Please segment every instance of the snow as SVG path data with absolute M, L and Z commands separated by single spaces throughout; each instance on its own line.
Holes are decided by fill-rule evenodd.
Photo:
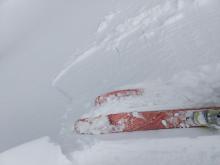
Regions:
M 112 126 L 111 126 L 107 117 L 105 116 L 100 117 L 94 118 L 94 120 L 92 120 L 92 123 L 89 119 L 88 122 L 80 121 L 76 122 L 74 128 L 75 126 L 75 130 L 79 133 L 88 133 L 88 132 L 92 134 L 100 134 L 100 132 L 107 133 L 108 133 L 112 130 Z
M 97 40 L 93 46 L 98 49 L 78 63 L 73 62 L 69 68 L 65 69 L 65 73 L 58 76 L 54 85 L 61 88 L 72 97 L 74 101 L 78 96 L 77 102 L 80 102 L 78 108 L 82 109 L 82 105 L 85 105 L 85 101 L 90 102 L 98 95 L 114 89 L 122 88 L 130 84 L 134 85 L 145 81 L 152 84 L 161 81 L 161 84 L 165 84 L 175 78 L 181 78 L 180 74 L 196 74 L 191 78 L 195 79 L 197 71 L 202 67 L 215 67 L 218 63 L 220 57 L 214 54 L 219 50 L 218 43 L 218 28 L 218 21 L 210 21 L 214 18 L 218 20 L 217 11 L 213 6 L 211 12 L 208 5 L 199 7 L 197 1 L 167 1 L 161 2 L 149 9 L 149 6 L 143 9 L 143 4 L 139 10 L 130 8 L 130 11 L 120 12 L 113 25 L 109 25 L 107 32 L 106 30 L 107 35 L 103 34 L 97 36 Z M 176 21 L 170 21 L 171 18 L 178 17 L 180 13 L 185 16 L 180 20 L 175 18 Z M 124 15 L 131 12 L 136 16 L 129 17 Z M 213 43 L 211 48 L 207 48 L 210 42 Z M 206 30 L 212 28 L 208 34 Z M 80 88 L 73 88 L 73 86 L 80 86 Z M 166 21 L 173 23 L 167 25 Z M 146 35 L 151 38 L 142 37 Z M 187 83 L 188 79 L 182 83 Z M 145 25 L 146 20 L 149 24 Z M 155 85 L 154 91 L 158 86 Z M 73 102 L 74 106 L 78 103 Z M 87 109 L 82 111 L 86 113 Z M 196 80 L 200 81 L 201 77 Z M 86 96 L 84 99 L 81 95 Z M 86 84 L 89 80 L 90 84 Z M 83 101 L 79 101 L 82 97 Z M 134 23 L 137 19 L 137 23 L 133 24 Z M 180 84 L 180 81 L 175 84 Z M 84 53 L 81 55 L 84 57 Z M 85 100 L 86 98 L 91 100 Z
M 19 56 L 8 56 L 1 67 L 3 75 L 1 78 L 3 94 L 8 93 L 7 82 L 11 83 L 10 95 L 19 90 L 12 100 L 8 95 L 6 101 L 8 108 L 33 110 L 33 106 L 40 110 L 26 117 L 26 122 L 20 125 L 29 125 L 33 119 L 36 113 L 48 117 L 41 122 L 41 117 L 37 117 L 35 125 L 33 132 L 44 129 L 45 121 L 54 118 L 53 112 L 61 107 L 64 112 L 67 105 L 67 110 L 63 116 L 61 126 L 50 126 L 48 130 L 61 128 L 60 134 L 56 140 L 57 145 L 52 144 L 46 137 L 11 149 L 0 154 L 0 164 L 8 165 L 19 164 L 65 164 L 85 165 L 90 164 L 127 164 L 181 164 L 211 164 L 216 165 L 220 163 L 220 143 L 219 145 L 220 132 L 216 130 L 202 129 L 178 129 L 104 135 L 79 135 L 72 132 L 74 122 L 82 116 L 96 116 L 105 114 L 132 111 L 137 108 L 141 111 L 174 108 L 182 108 L 210 106 L 220 106 L 219 98 L 220 86 L 220 58 L 219 54 L 220 50 L 219 44 L 220 40 L 220 16 L 218 0 L 163 0 L 115 1 L 101 2 L 105 6 L 103 10 L 94 4 L 77 6 L 73 9 L 68 2 L 62 3 L 57 0 L 52 12 L 50 0 L 34 4 L 22 1 L 25 5 L 16 9 L 11 16 L 9 8 L 18 3 L 11 0 L 0 3 L 1 10 L 6 16 L 0 18 L 4 26 L 0 27 L 2 31 L 10 27 L 6 33 L 1 33 L 6 40 L 0 40 L 2 47 L 1 52 L 14 55 L 18 52 Z M 93 100 L 99 95 L 114 90 L 127 88 L 144 88 L 144 95 L 139 97 L 129 97 L 119 101 L 111 100 L 104 106 L 96 108 Z M 39 21 L 30 22 L 30 26 L 21 25 L 17 29 L 27 29 L 12 33 L 19 24 L 11 20 L 18 17 L 26 23 L 33 20 L 28 17 L 29 12 Z M 75 49 L 77 53 L 68 61 L 68 65 L 61 69 L 61 63 L 63 64 L 66 58 L 60 56 L 70 54 Z M 59 102 L 62 96 L 66 97 L 69 102 L 65 106 Z M 47 99 L 55 95 L 56 88 L 61 95 L 49 100 Z M 70 21 L 73 16 L 82 18 L 78 22 Z M 36 86 L 37 96 L 30 95 L 32 90 Z M 14 129 L 16 133 L 9 137 L 17 138 L 19 129 Z M 18 97 L 23 96 L 22 89 L 30 89 L 25 92 L 28 97 Z M 56 55 L 57 61 L 52 65 L 53 59 L 51 55 Z M 42 63 L 44 72 L 39 72 L 38 68 Z M 28 77 L 30 87 L 23 84 Z M 53 20 L 49 22 L 44 18 L 44 14 Z M 35 29 L 39 23 L 46 28 Z M 26 73 L 20 79 L 15 77 L 19 74 Z M 27 100 L 22 105 L 15 102 L 22 102 L 21 99 Z M 27 107 L 25 103 L 34 101 L 38 99 Z M 37 81 L 42 82 L 45 78 L 45 83 L 38 85 Z M 80 24 L 75 32 L 70 31 Z M 39 138 L 47 132 L 37 134 Z M 39 18 L 39 11 L 45 11 Z M 44 3 L 49 7 L 42 9 Z M 56 10 L 61 5 L 63 10 Z M 16 86 L 13 82 L 24 85 Z M 31 5 L 38 7 L 33 10 Z M 7 68 L 9 75 L 4 73 Z M 62 23 L 69 28 L 63 28 Z M 14 51 L 7 51 L 12 47 Z M 62 70 L 54 77 L 58 70 Z M 6 125 L 4 129 L 10 130 Z M 13 42 L 18 48 L 13 47 Z M 77 2 L 71 2 L 73 6 Z M 81 11 L 84 6 L 86 10 Z M 21 12 L 25 8 L 25 13 Z M 47 37 L 42 37 L 48 33 Z M 16 41 L 21 41 L 18 45 Z M 74 48 L 70 48 L 75 44 Z
M 71 164 L 82 165 L 93 164 L 100 165 L 105 164 L 109 165 L 114 164 L 118 165 L 125 164 L 144 164 L 149 163 L 153 165 L 160 164 L 176 164 L 174 165 L 190 164 L 194 165 L 199 164 L 204 165 L 209 164 L 218 165 L 220 162 L 219 156 L 220 150 L 218 145 L 219 137 L 216 133 L 204 132 L 196 132 L 196 137 L 193 130 L 189 131 L 184 134 L 181 129 L 181 131 L 177 129 L 174 137 L 165 137 L 172 135 L 172 132 L 162 130 L 153 132 L 125 135 L 126 136 L 116 135 L 113 137 L 98 137 L 95 141 L 92 137 L 89 144 L 85 139 L 81 141 L 82 149 L 74 151 L 71 155 L 71 159 L 68 159 L 63 155 L 59 146 L 52 143 L 48 137 L 44 137 L 24 144 L 0 154 L 0 163 L 6 165 L 24 164 L 35 165 L 41 164 L 42 165 L 73 165 Z M 157 138 L 153 136 L 157 134 Z
M 220 65 L 218 64 L 211 66 L 204 66 L 198 69 L 194 72 L 185 71 L 180 73 L 176 74 L 168 80 L 164 81 L 158 80 L 150 82 L 150 81 L 145 82 L 135 85 L 135 86 L 143 88 L 145 92 L 142 96 L 138 96 L 128 97 L 119 100 L 108 100 L 108 103 L 103 106 L 99 107 L 94 107 L 87 113 L 82 116 L 83 117 L 103 115 L 114 113 L 125 112 L 141 111 L 162 110 L 179 108 L 202 107 L 215 106 L 219 106 L 219 95 L 218 93 Z M 202 90 L 200 89 L 202 84 Z
M 0 154 L 0 164 L 3 165 L 16 165 L 18 164 L 23 165 L 27 164 L 32 165 L 71 165 L 70 161 L 62 154 L 60 147 L 56 145 L 51 142 L 50 141 L 49 137 L 42 137 L 42 138 L 35 140 L 12 149 L 7 151 Z
M 210 106 L 220 106 L 219 97 L 220 80 L 219 73 L 220 59 L 217 52 L 220 51 L 218 44 L 219 38 L 219 15 L 218 7 L 218 1 L 174 0 L 167 1 L 156 1 L 141 2 L 130 7 L 125 10 L 118 10 L 117 17 L 114 17 L 105 23 L 104 31 L 96 34 L 96 39 L 88 50 L 93 47 L 97 50 L 86 57 L 82 52 L 83 59 L 78 63 L 76 58 L 69 66 L 65 68 L 65 74 L 60 74 L 53 85 L 68 93 L 72 100 L 67 116 L 71 117 L 64 120 L 64 130 L 73 123 L 73 118 L 77 119 L 81 117 L 94 117 L 113 113 L 133 111 L 161 110 L 171 108 L 184 108 Z M 150 164 L 179 164 L 184 164 L 189 161 L 192 164 L 210 164 L 218 164 L 220 160 L 216 157 L 208 154 L 209 152 L 214 154 L 219 153 L 207 148 L 204 143 L 214 138 L 218 138 L 219 132 L 196 129 L 191 130 L 183 129 L 181 131 L 186 138 L 178 137 L 178 130 L 167 130 L 158 135 L 158 132 L 130 134 L 123 135 L 123 141 L 113 139 L 119 135 L 108 135 L 100 138 L 100 136 L 88 137 L 96 142 L 87 144 L 88 139 L 83 136 L 74 135 L 73 139 L 78 138 L 82 140 L 85 138 L 85 149 L 78 151 L 73 151 L 72 156 L 72 160 L 79 164 L 101 164 L 105 163 L 114 164 L 132 164 L 136 163 L 143 164 L 150 161 Z M 130 97 L 118 100 L 110 100 L 104 106 L 94 107 L 94 101 L 95 97 L 106 92 L 125 88 L 144 88 L 144 95 L 139 97 Z M 66 139 L 66 143 L 70 143 L 70 139 Z M 199 137 L 192 140 L 191 136 Z M 218 145 L 213 139 L 213 145 Z M 64 131 L 63 136 L 69 134 Z M 80 114 L 76 113 L 80 108 Z M 84 159 L 86 153 L 88 159 Z M 203 161 L 203 155 L 205 155 L 205 161 Z M 108 142 L 104 141 L 107 136 Z M 197 147 L 200 145 L 205 149 Z M 182 154 L 186 152 L 186 157 Z M 148 140 L 151 135 L 152 139 Z M 114 146 L 110 149 L 107 147 Z M 137 135 L 143 140 L 139 139 Z
M 104 164 L 109 165 L 116 164 L 114 165 L 129 164 L 135 164 L 139 165 L 146 164 L 156 165 L 163 164 L 170 164 L 181 165 L 186 164 L 195 165 L 199 164 L 204 165 L 210 164 L 217 165 L 220 163 L 219 154 L 220 149 L 217 145 L 220 136 L 208 136 L 206 137 L 202 137 L 188 138 L 184 137 L 180 138 L 158 139 L 151 139 L 143 138 L 124 140 L 108 141 L 110 140 L 102 141 L 97 141 L 94 145 L 87 149 L 82 151 L 78 151 L 73 153 L 73 158 L 76 164 L 84 165 L 91 164 L 100 165 Z
M 101 33 L 105 31 L 105 29 L 107 29 L 112 20 L 113 18 L 114 20 L 114 16 L 115 18 L 118 13 L 110 13 L 109 15 L 105 16 L 104 21 L 100 23 L 100 24 L 97 30 L 97 33 Z
M 82 49 L 88 45 L 97 29 L 97 27 L 104 15 L 114 8 L 114 4 L 111 0 L 107 3 L 99 0 L 95 0 L 91 2 L 79 1 L 45 0 L 4 0 L 0 0 L 0 92 L 0 109 L 1 113 L 0 118 L 0 128 L 1 132 L 0 143 L 0 152 L 26 142 L 46 135 L 56 139 L 59 135 L 61 119 L 66 110 L 67 99 L 50 84 L 56 75 L 63 67 L 67 61 L 74 59 Z M 94 8 L 99 9 L 94 11 Z

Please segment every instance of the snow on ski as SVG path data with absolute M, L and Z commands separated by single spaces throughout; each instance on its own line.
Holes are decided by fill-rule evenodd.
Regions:
M 128 132 L 137 131 L 152 130 L 163 129 L 180 128 L 203 127 L 218 127 L 220 124 L 220 107 L 201 107 L 203 108 L 175 109 L 160 110 L 150 111 L 143 111 L 139 112 L 137 108 L 132 112 L 122 112 L 110 114 L 104 114 L 93 117 L 87 117 L 79 119 L 75 123 L 74 128 L 77 133 L 84 134 L 100 134 L 111 133 Z M 103 104 L 111 100 L 119 100 L 126 97 L 131 97 L 140 96 L 144 94 L 144 89 L 140 88 L 133 89 L 126 89 L 114 91 L 96 97 L 95 102 L 95 106 L 103 106 Z
M 152 130 L 163 129 L 180 128 L 203 127 L 215 127 L 219 126 L 220 122 L 220 107 L 207 107 L 205 108 L 178 109 L 168 110 L 155 111 L 137 112 L 121 113 L 105 115 L 101 115 L 96 117 L 79 119 L 79 120 L 75 122 L 74 128 L 77 133 L 84 134 L 100 134 L 111 133 L 128 132 L 137 131 Z

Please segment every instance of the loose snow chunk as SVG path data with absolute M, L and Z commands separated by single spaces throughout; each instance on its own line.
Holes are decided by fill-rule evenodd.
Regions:
M 85 134 L 94 134 L 107 133 L 112 132 L 112 127 L 109 122 L 108 117 L 104 116 L 101 116 L 94 118 L 83 121 L 80 120 L 76 122 L 75 126 L 75 130 L 80 133 Z
M 161 123 L 162 121 L 163 126 L 168 127 L 167 122 L 166 120 L 162 120 Z
M 71 165 L 70 163 L 62 153 L 61 152 L 60 147 L 55 145 L 50 142 L 48 137 L 44 137 L 44 138 L 39 139 L 22 145 L 15 148 L 9 150 L 0 154 L 0 165 Z
M 145 121 L 145 118 L 143 117 L 141 113 L 137 112 L 132 112 L 132 116 L 138 118 L 144 119 Z

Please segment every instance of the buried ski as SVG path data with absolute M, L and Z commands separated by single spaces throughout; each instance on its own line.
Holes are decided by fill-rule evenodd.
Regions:
M 133 89 L 128 89 L 118 90 L 106 93 L 97 97 L 96 96 L 95 102 L 95 106 L 100 106 L 107 102 L 111 100 L 119 100 L 126 97 L 132 97 L 130 96 L 136 97 L 134 96 L 139 96 L 143 95 L 144 91 L 144 89 L 140 88 L 137 88 Z
M 204 127 L 212 127 L 216 128 L 220 126 L 220 107 L 207 107 L 205 108 L 178 109 L 156 111 L 134 112 L 127 112 L 114 114 L 102 115 L 95 117 L 88 118 L 84 118 L 80 119 L 75 122 L 74 128 L 77 133 L 84 134 L 105 134 L 110 133 L 129 132 L 136 131 L 153 130 L 162 129 L 181 128 Z

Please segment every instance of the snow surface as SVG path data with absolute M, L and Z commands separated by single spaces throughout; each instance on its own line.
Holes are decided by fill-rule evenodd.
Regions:
M 37 140 L 33 141 L 30 142 L 17 147 L 2 153 L 0 156 L 0 164 L 3 165 L 24 165 L 28 164 L 35 165 L 71 165 L 70 161 L 66 159 L 66 158 L 62 153 L 60 147 L 52 143 L 48 137 L 44 137 Z
M 122 136 L 117 138 L 105 139 L 97 139 L 89 144 L 85 141 L 80 144 L 85 148 L 76 151 L 71 154 L 71 158 L 69 161 L 61 152 L 61 148 L 48 140 L 50 139 L 46 137 L 22 145 L 7 151 L 0 154 L 0 164 L 5 165 L 18 165 L 16 164 L 40 165 L 88 165 L 92 164 L 97 165 L 113 165 L 111 164 L 119 165 L 126 164 L 124 165 L 137 164 L 137 165 L 148 164 L 156 165 L 163 164 L 170 164 L 181 165 L 186 164 L 195 165 L 199 164 L 204 165 L 210 164 L 214 165 L 218 165 L 220 162 L 219 156 L 220 150 L 218 143 L 220 137 L 219 135 L 191 137 L 184 137 L 183 134 L 178 137 L 163 137 L 165 138 L 157 137 L 151 138 L 148 133 L 148 137 L 144 137 L 145 134 L 138 133 L 131 136 Z M 161 132 L 156 131 L 157 136 L 162 135 Z M 168 135 L 163 130 L 163 134 Z
M 52 87 L 51 82 L 55 76 L 62 68 L 68 60 L 73 60 L 81 48 L 86 47 L 93 37 L 93 33 L 95 33 L 100 22 L 105 14 L 107 15 L 115 5 L 111 0 L 107 3 L 101 0 L 86 1 L 58 0 L 0 0 L 0 92 L 0 128 L 1 132 L 0 141 L 0 152 L 28 141 L 44 136 L 49 136 L 55 139 L 59 134 L 61 117 L 66 110 L 66 100 L 64 96 L 59 93 L 56 89 Z
M 96 39 L 87 50 L 86 50 L 54 79 L 53 85 L 58 88 L 70 98 L 74 109 L 80 109 L 81 114 L 88 112 L 93 106 L 93 101 L 97 95 L 116 89 L 121 89 L 129 87 L 144 87 L 146 92 L 145 103 L 150 109 L 154 108 L 192 106 L 200 106 L 212 104 L 218 104 L 219 96 L 219 78 L 218 74 L 220 57 L 217 52 L 220 52 L 219 42 L 219 30 L 218 1 L 174 0 L 167 1 L 158 1 L 153 3 L 152 1 L 135 3 L 126 10 L 117 12 L 117 16 L 112 19 L 104 33 L 97 33 Z M 114 107 L 110 112 L 115 111 Z M 76 111 L 72 110 L 73 114 Z
M 120 136 L 121 135 L 91 136 L 86 137 L 76 135 L 71 139 L 67 132 L 69 126 L 70 129 L 74 118 L 96 116 L 103 114 L 132 111 L 138 107 L 138 111 L 141 111 L 172 108 L 183 108 L 209 106 L 219 106 L 220 76 L 219 78 L 220 66 L 219 45 L 220 37 L 219 33 L 220 21 L 219 2 L 216 0 L 211 1 L 187 0 L 173 0 L 161 1 L 140 1 L 131 3 L 127 8 L 122 10 L 118 9 L 105 16 L 97 31 L 96 38 L 89 48 L 84 51 L 81 55 L 68 66 L 61 71 L 53 81 L 53 85 L 59 88 L 63 93 L 67 94 L 71 101 L 70 107 L 66 114 L 63 126 L 62 134 L 65 140 L 62 142 L 66 145 L 78 139 L 79 143 L 74 145 L 81 149 L 80 152 L 65 148 L 64 150 L 71 153 L 69 157 L 78 164 L 135 164 L 146 164 L 147 161 L 151 164 L 190 164 L 219 164 L 219 153 L 211 149 L 204 145 L 206 140 L 208 141 L 214 138 L 213 145 L 219 147 L 217 140 L 219 137 L 219 131 L 198 129 L 167 130 L 159 132 L 132 133 Z M 119 102 L 114 100 L 101 107 L 95 108 L 94 103 L 95 97 L 109 91 L 128 88 L 144 88 L 145 92 L 143 96 L 139 97 L 129 97 Z M 207 155 L 209 152 L 218 155 L 215 157 Z M 198 147 L 196 143 L 200 143 L 204 149 Z M 88 159 L 84 159 L 86 154 Z
M 219 140 L 219 136 L 213 136 L 209 137 L 200 137 L 191 139 L 189 138 L 180 138 L 158 139 L 146 140 L 146 138 L 141 138 L 129 140 L 107 141 L 99 141 L 89 148 L 85 150 L 81 151 L 77 151 L 73 153 L 73 159 L 76 160 L 76 164 L 85 165 L 93 164 L 96 165 L 100 165 L 104 164 L 109 165 L 116 164 L 114 165 L 129 164 L 135 164 L 139 165 L 146 164 L 150 164 L 154 165 L 158 164 L 173 164 L 178 165 L 182 164 L 199 165 L 197 164 L 206 165 L 210 164 L 217 165 L 220 163 L 219 154 L 220 151 L 219 146 L 216 146 Z
M 61 158 L 64 164 L 84 165 L 89 164 L 118 164 L 122 165 L 145 164 L 215 164 L 220 164 L 220 143 L 219 145 L 220 132 L 216 130 L 200 129 L 181 129 L 165 130 L 93 136 L 79 135 L 72 132 L 73 123 L 81 116 L 85 114 L 89 116 L 127 111 L 137 106 L 142 110 L 210 106 L 220 106 L 220 58 L 219 54 L 220 50 L 220 13 L 219 8 L 220 4 L 219 0 L 150 0 L 126 1 L 120 0 L 113 5 L 99 21 L 96 26 L 97 30 L 93 37 L 92 42 L 78 52 L 64 69 L 56 76 L 51 84 L 69 101 L 67 112 L 63 116 L 60 134 L 58 142 L 64 154 L 53 144 L 41 139 L 39 143 L 32 142 L 0 154 L 0 163 L 3 159 L 3 165 L 11 165 L 10 161 L 20 160 L 29 164 L 42 161 L 38 164 L 56 164 L 59 160 L 50 161 L 51 156 Z M 115 89 L 136 88 L 145 88 L 144 97 L 130 98 L 119 103 L 113 101 L 106 106 L 98 109 L 94 108 L 94 100 L 96 96 Z M 37 146 L 41 146 L 49 153 L 41 160 L 37 155 L 42 152 Z M 20 151 L 26 150 L 30 147 L 35 153 L 24 152 L 26 157 L 19 155 Z M 64 158 L 65 154 L 68 160 Z M 94 7 L 95 11 L 99 11 Z

